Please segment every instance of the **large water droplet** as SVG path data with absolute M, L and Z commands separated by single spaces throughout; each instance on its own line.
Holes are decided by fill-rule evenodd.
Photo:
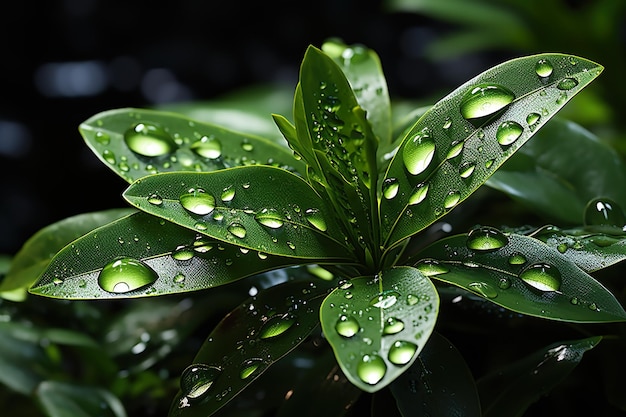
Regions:
M 243 225 L 239 223 L 231 223 L 233 224 L 229 225 L 228 230 L 232 235 L 239 238 L 243 238 L 245 237 L 247 232 Z
M 606 226 L 618 228 L 620 231 L 625 224 L 626 226 L 626 217 L 618 203 L 608 198 L 596 198 L 587 203 L 584 214 L 584 222 L 585 226 Z
M 323 216 L 319 209 L 314 208 L 310 208 L 305 211 L 305 217 L 308 222 L 316 228 L 321 231 L 327 231 L 327 225 Z
M 485 282 L 473 282 L 468 284 L 468 287 L 475 292 L 487 298 L 492 299 L 497 297 L 498 293 L 495 288 L 494 288 L 489 284 Z
M 335 325 L 335 329 L 339 335 L 348 338 L 350 338 L 360 331 L 360 326 L 358 322 L 355 318 L 351 316 L 341 315 Z
M 394 305 L 397 301 L 400 296 L 398 292 L 391 290 L 386 290 L 381 293 L 370 300 L 370 306 L 381 308 L 388 308 Z
M 397 194 L 399 189 L 399 185 L 397 179 L 395 178 L 388 178 L 383 181 L 382 191 L 383 189 L 383 194 L 386 199 L 393 199 Z
M 523 271 L 519 276 L 525 283 L 534 288 L 541 291 L 558 291 L 561 285 L 561 273 L 554 267 L 545 263 L 538 263 L 530 266 Z
M 442 274 L 449 272 L 449 269 L 443 265 L 441 265 L 437 260 L 426 259 L 421 261 L 415 266 L 420 272 L 426 276 L 432 276 Z
M 518 123 L 514 121 L 505 121 L 499 125 L 496 133 L 496 137 L 499 144 L 503 146 L 507 146 L 513 143 L 520 137 L 523 132 L 523 127 Z
M 225 188 L 224 189 L 220 197 L 220 199 L 224 202 L 229 202 L 233 200 L 235 196 L 235 191 L 234 187 L 230 186 Z
M 190 145 L 190 149 L 200 156 L 210 159 L 216 159 L 220 157 L 222 153 L 222 146 L 220 140 L 212 136 L 203 136 L 202 138 Z
M 127 257 L 121 257 L 107 264 L 100 272 L 98 278 L 98 283 L 103 290 L 112 293 L 123 293 L 130 292 L 151 284 L 156 281 L 158 277 L 157 273 L 150 267 L 146 264 L 138 260 Z
M 187 193 L 180 196 L 179 200 L 182 206 L 191 213 L 198 215 L 205 215 L 211 213 L 215 207 L 215 198 L 211 195 L 207 193 L 202 189 L 198 188 L 191 188 Z
M 386 335 L 396 334 L 403 330 L 405 326 L 403 321 L 397 318 L 393 317 L 388 317 L 390 318 L 386 319 L 383 328 L 383 334 Z
M 357 374 L 362 381 L 368 384 L 373 385 L 377 384 L 384 376 L 386 372 L 386 365 L 383 359 L 379 356 L 375 354 L 364 355 L 361 359 L 357 366 Z
M 424 200 L 427 194 L 429 187 L 429 183 L 419 183 L 413 190 L 409 197 L 408 204 L 413 205 L 418 204 Z
M 475 163 L 471 162 L 463 162 L 459 167 L 459 174 L 461 178 L 466 179 L 470 177 L 473 173 L 475 169 Z
M 158 126 L 146 123 L 139 123 L 125 132 L 124 139 L 128 147 L 137 154 L 149 157 L 156 157 L 170 154 L 176 150 L 177 146 L 171 135 L 162 128 Z
M 388 354 L 388 358 L 390 362 L 396 365 L 401 366 L 409 363 L 415 354 L 417 350 L 418 346 L 411 342 L 400 340 L 399 341 L 395 341 L 389 350 Z
M 265 208 L 255 214 L 255 220 L 261 224 L 269 228 L 277 229 L 283 226 L 284 220 L 282 216 L 277 212 L 273 209 L 269 209 Z
M 266 321 L 262 327 L 258 336 L 262 339 L 266 339 L 278 336 L 282 334 L 292 327 L 296 321 L 295 316 L 288 314 L 278 315 L 273 316 Z
M 509 90 L 501 85 L 493 84 L 481 84 L 472 88 L 464 94 L 461 100 L 460 107 L 460 111 L 463 117 L 477 127 L 481 125 L 490 118 L 505 110 L 510 103 L 515 99 L 515 95 Z
M 450 191 L 446 196 L 444 199 L 444 208 L 449 209 L 453 207 L 459 202 L 460 198 L 460 193 L 457 191 Z
M 464 141 L 455 141 L 451 143 L 451 146 L 446 156 L 446 159 L 452 159 L 459 155 L 463 149 L 464 145 Z
M 572 78 L 564 78 L 557 84 L 557 88 L 560 90 L 564 90 L 566 91 L 571 89 L 577 86 L 578 85 L 578 81 L 576 79 Z
M 404 146 L 402 156 L 406 169 L 413 175 L 417 175 L 425 171 L 431 162 L 435 153 L 435 143 L 431 137 L 428 129 L 424 129 L 413 137 L 412 139 L 408 140 Z
M 535 67 L 535 71 L 538 76 L 542 78 L 544 78 L 548 77 L 552 74 L 553 70 L 553 66 L 549 60 L 545 59 L 541 59 L 536 63 Z
M 180 381 L 181 392 L 189 399 L 194 400 L 203 397 L 211 387 L 216 379 L 221 373 L 221 368 L 203 364 L 195 364 L 188 366 L 183 372 Z
M 240 374 L 240 379 L 246 379 L 256 372 L 262 364 L 262 360 L 257 358 L 252 358 L 254 359 L 249 359 L 244 361 L 241 367 Z
M 508 244 L 508 238 L 503 233 L 496 229 L 491 227 L 481 227 L 472 230 L 468 233 L 467 242 L 467 247 L 473 250 L 480 251 L 494 251 L 499 249 Z

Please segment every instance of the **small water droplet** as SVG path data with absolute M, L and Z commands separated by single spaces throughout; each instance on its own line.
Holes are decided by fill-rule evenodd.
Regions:
M 496 298 L 498 294 L 495 288 L 494 288 L 489 284 L 485 282 L 473 282 L 467 285 L 470 289 L 479 294 L 487 298 L 491 299 Z
M 211 213 L 215 207 L 215 198 L 200 188 L 191 188 L 187 193 L 180 196 L 179 199 L 181 205 L 188 211 L 197 215 L 205 215 Z
M 467 120 L 477 127 L 481 125 L 490 118 L 505 110 L 511 102 L 515 99 L 515 95 L 509 90 L 501 85 L 493 84 L 480 84 L 467 91 L 461 99 L 460 108 L 461 115 Z
M 107 149 L 102 152 L 103 159 L 108 163 L 112 165 L 113 165 L 116 163 L 116 159 L 115 154 L 111 151 Z
M 457 191 L 450 191 L 446 196 L 444 199 L 444 203 L 443 204 L 446 209 L 450 209 L 456 205 L 460 200 L 460 193 Z
M 249 359 L 243 362 L 240 372 L 240 377 L 242 380 L 248 378 L 258 370 L 262 363 L 262 359 L 255 358 L 253 359 Z
M 520 137 L 523 132 L 523 127 L 518 123 L 514 121 L 505 121 L 499 125 L 496 133 L 496 137 L 499 144 L 503 146 L 507 146 L 513 143 Z
M 490 227 L 480 227 L 469 231 L 467 238 L 467 247 L 473 250 L 485 252 L 494 251 L 500 249 L 508 244 L 508 238 L 501 232 L 497 229 Z
M 234 187 L 230 186 L 225 188 L 224 189 L 220 197 L 220 199 L 224 202 L 229 202 L 233 200 L 235 196 L 235 191 Z
M 148 198 L 148 202 L 153 205 L 158 206 L 162 205 L 163 201 L 163 199 L 157 194 L 151 194 Z
M 386 318 L 383 328 L 383 334 L 386 335 L 396 334 L 402 331 L 405 326 L 403 321 L 397 318 L 393 317 Z
M 550 76 L 552 74 L 553 70 L 553 66 L 549 60 L 545 59 L 539 59 L 535 66 L 535 71 L 538 76 L 542 78 L 546 78 Z
M 265 208 L 255 214 L 255 220 L 261 224 L 269 228 L 277 229 L 283 226 L 284 222 L 283 218 L 276 210 Z
M 124 140 L 130 150 L 137 154 L 148 157 L 157 157 L 171 154 L 177 149 L 177 145 L 171 135 L 159 126 L 146 123 L 138 123 L 124 133 Z
M 442 128 L 445 130 L 449 129 L 451 127 L 452 123 L 450 117 L 446 117 L 443 124 Z
M 194 254 L 193 250 L 187 246 L 183 245 L 177 247 L 175 251 L 172 253 L 172 257 L 177 260 L 180 261 L 185 261 L 190 259 L 193 258 Z
M 558 291 L 561 285 L 561 274 L 556 268 L 546 263 L 538 263 L 530 266 L 523 271 L 519 276 L 520 279 L 530 286 L 536 289 L 544 292 L 551 291 Z
M 222 153 L 222 146 L 220 140 L 213 136 L 202 136 L 199 140 L 195 142 L 190 145 L 190 149 L 197 154 L 205 158 L 212 159 L 216 159 L 220 157 Z
M 426 259 L 421 261 L 415 266 L 420 272 L 426 276 L 432 276 L 442 274 L 449 272 L 449 269 L 435 260 L 430 259 Z
M 429 187 L 429 183 L 419 183 L 413 190 L 409 197 L 408 204 L 413 205 L 418 204 L 424 200 L 427 194 Z
M 417 350 L 418 346 L 411 342 L 400 340 L 395 341 L 389 350 L 388 354 L 388 358 L 390 362 L 396 365 L 401 366 L 409 363 L 414 356 Z
M 461 177 L 461 178 L 466 179 L 470 177 L 473 173 L 475 169 L 475 164 L 472 162 L 463 162 L 459 167 L 459 173 Z
M 528 125 L 532 125 L 540 121 L 541 116 L 540 114 L 535 112 L 532 112 L 528 114 L 526 118 L 526 121 Z
M 418 303 L 420 298 L 419 297 L 419 296 L 412 294 L 408 294 L 406 298 L 406 301 L 409 306 L 412 306 Z
M 335 325 L 335 329 L 338 334 L 344 337 L 349 338 L 355 335 L 360 330 L 360 326 L 358 322 L 355 318 L 351 316 L 341 315 Z
M 103 290 L 112 293 L 124 293 L 136 290 L 151 284 L 156 281 L 158 277 L 157 273 L 146 264 L 141 261 L 127 257 L 123 257 L 114 260 L 106 265 L 100 272 L 98 278 L 98 283 Z
M 294 325 L 296 322 L 295 316 L 288 314 L 281 315 L 277 315 L 273 316 L 266 321 L 263 325 L 258 336 L 262 339 L 266 339 L 275 337 L 281 335 Z
M 243 225 L 239 223 L 232 223 L 232 224 L 228 226 L 228 231 L 234 236 L 238 238 L 243 238 L 245 237 L 247 232 Z
M 186 278 L 184 274 L 180 272 L 174 276 L 173 282 L 177 284 L 183 284 Z
M 427 169 L 433 158 L 435 153 L 435 143 L 432 138 L 428 129 L 424 129 L 405 143 L 402 154 L 404 163 L 407 170 L 413 175 L 418 175 Z
M 386 290 L 381 293 L 370 300 L 370 306 L 377 307 L 383 309 L 388 308 L 394 305 L 397 301 L 400 295 L 398 292 L 391 290 Z
M 508 263 L 511 265 L 521 265 L 526 264 L 527 260 L 525 256 L 519 253 L 514 253 L 510 255 L 508 259 Z
M 506 289 L 510 288 L 512 284 L 510 279 L 507 277 L 503 277 L 505 276 L 498 278 L 498 287 L 501 289 Z
M 359 362 L 357 366 L 357 374 L 362 381 L 368 384 L 373 385 L 377 384 L 384 376 L 386 372 L 386 365 L 383 359 L 378 355 L 373 354 L 369 355 L 364 355 Z
M 195 400 L 204 396 L 211 387 L 216 379 L 222 372 L 220 368 L 213 366 L 202 364 L 194 364 L 187 367 L 183 372 L 181 376 L 180 383 L 181 390 L 186 397 L 190 400 Z
M 307 221 L 316 228 L 321 231 L 327 231 L 327 225 L 323 216 L 319 209 L 314 208 L 310 208 L 306 210 L 304 215 Z
M 570 90 L 578 85 L 578 81 L 574 78 L 568 77 L 569 78 L 565 78 L 558 82 L 557 87 L 559 90 L 563 90 L 565 91 Z
M 397 179 L 395 178 L 388 178 L 383 181 L 383 187 L 382 185 L 383 193 L 384 197 L 387 199 L 393 199 L 397 194 L 399 189 L 399 185 Z
M 451 143 L 451 146 L 446 156 L 446 159 L 452 159 L 459 155 L 463 149 L 464 143 L 463 141 L 455 141 Z
M 95 139 L 99 144 L 104 145 L 108 145 L 110 142 L 110 135 L 105 132 L 101 131 L 97 131 L 95 135 Z
M 253 151 L 254 147 L 252 143 L 250 143 L 248 139 L 244 139 L 244 140 L 241 145 L 241 147 L 244 151 L 249 152 Z

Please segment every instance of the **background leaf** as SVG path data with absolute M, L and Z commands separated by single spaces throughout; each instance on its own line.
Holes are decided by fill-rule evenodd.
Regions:
M 126 412 L 120 401 L 111 393 L 101 388 L 56 381 L 43 381 L 37 388 L 36 393 L 36 398 L 48 417 L 90 417 L 95 415 L 105 417 L 126 417 Z

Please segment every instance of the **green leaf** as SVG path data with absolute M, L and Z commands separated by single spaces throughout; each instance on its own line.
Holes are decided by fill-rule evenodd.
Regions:
M 419 360 L 415 361 L 411 367 L 394 381 L 390 386 L 391 390 L 403 417 L 418 417 L 432 415 L 440 415 L 460 417 L 481 417 L 480 403 L 474 379 L 468 366 L 460 352 L 444 337 L 435 331 L 429 339 L 419 356 Z
M 300 280 L 287 282 L 270 288 L 247 300 L 226 316 L 212 331 L 194 359 L 193 364 L 186 368 L 181 377 L 181 389 L 174 400 L 169 413 L 169 417 L 204 417 L 218 410 L 256 379 L 269 367 L 301 343 L 320 322 L 316 313 L 327 291 L 329 283 L 316 281 Z
M 486 184 L 505 193 L 550 221 L 574 225 L 581 224 L 587 202 L 598 197 L 609 198 L 626 208 L 626 191 L 621 187 L 614 185 L 626 183 L 626 166 L 621 157 L 613 148 L 602 142 L 593 134 L 573 122 L 555 118 L 538 133 L 535 138 L 514 155 L 491 177 L 487 180 Z
M 613 322 L 626 320 L 626 312 L 609 290 L 565 257 L 557 250 L 532 237 L 502 232 L 489 227 L 479 227 L 467 234 L 453 236 L 441 240 L 427 247 L 415 257 L 422 259 L 414 266 L 429 277 L 461 287 L 509 310 L 533 316 L 569 322 Z
M 330 294 L 324 301 L 320 313 L 323 332 L 333 349 L 342 370 L 353 384 L 367 392 L 375 392 L 386 386 L 411 366 L 426 343 L 434 327 L 438 312 L 439 298 L 433 283 L 416 269 L 409 267 L 397 267 L 384 271 L 375 277 L 359 277 L 346 282 Z
M 107 390 L 97 387 L 90 387 L 83 384 L 77 384 L 55 381 L 43 381 L 37 388 L 35 394 L 37 400 L 45 412 L 46 416 L 53 417 L 90 417 L 94 416 L 111 417 L 127 417 L 126 412 L 120 400 Z
M 586 59 L 560 54 L 542 54 L 514 59 L 493 67 L 459 87 L 427 111 L 406 135 L 391 163 L 383 181 L 380 206 L 383 245 L 389 248 L 420 231 L 451 210 L 471 194 L 491 176 L 496 169 L 536 132 L 571 98 L 601 73 L 603 67 Z
M 214 125 L 192 120 L 178 114 L 154 110 L 127 108 L 106 111 L 93 116 L 80 125 L 79 130 L 87 144 L 100 160 L 129 183 L 144 176 L 161 172 L 182 171 L 212 171 L 230 167 L 261 164 L 281 167 L 296 172 L 304 172 L 304 165 L 293 158 L 292 154 L 287 147 L 277 144 L 270 140 L 247 133 L 242 133 Z
M 137 211 L 129 208 L 124 209 L 115 209 L 98 212 L 79 214 L 51 224 L 38 231 L 30 238 L 26 242 L 14 257 L 7 275 L 0 284 L 0 291 L 7 291 L 19 288 L 27 288 L 33 284 L 46 268 L 56 253 L 72 241 L 96 228 Z
M 602 337 L 597 336 L 584 339 L 556 343 L 539 350 L 525 358 L 510 364 L 504 369 L 500 369 L 478 380 L 478 387 L 483 405 L 483 417 L 497 417 L 502 416 L 521 417 L 531 405 L 547 394 L 564 379 L 578 364 L 582 360 L 584 353 L 593 348 L 599 343 Z
M 124 193 L 126 200 L 143 211 L 166 219 L 201 234 L 250 250 L 307 260 L 321 260 L 325 262 L 338 259 L 351 260 L 353 255 L 347 244 L 343 231 L 337 224 L 332 210 L 307 182 L 300 177 L 279 168 L 263 166 L 230 168 L 208 173 L 165 173 L 146 177 L 132 184 Z
M 144 213 L 138 212 L 96 229 L 67 246 L 54 257 L 46 270 L 30 290 L 31 293 L 50 297 L 70 299 L 131 298 L 201 290 L 221 285 L 268 270 L 295 264 L 300 260 L 243 251 L 238 247 L 206 238 L 195 232 Z

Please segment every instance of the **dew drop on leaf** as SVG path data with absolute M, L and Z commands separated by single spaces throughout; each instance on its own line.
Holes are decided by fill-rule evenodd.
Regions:
M 224 202 L 228 202 L 232 201 L 235 196 L 235 191 L 234 187 L 230 186 L 224 189 L 220 197 L 220 199 Z
M 411 342 L 400 340 L 394 342 L 390 349 L 389 348 L 388 357 L 389 361 L 394 364 L 400 366 L 404 365 L 410 362 L 417 350 L 417 345 Z
M 403 321 L 397 318 L 393 317 L 388 317 L 385 321 L 383 328 L 383 334 L 386 335 L 396 334 L 403 330 L 405 326 Z
M 429 183 L 419 183 L 413 190 L 409 197 L 408 204 L 410 205 L 414 205 L 418 204 L 424 200 L 427 195 L 429 187 Z
M 483 124 L 483 122 L 502 111 L 515 99 L 515 95 L 508 89 L 500 85 L 486 83 L 474 87 L 467 91 L 461 99 L 460 110 L 462 116 L 477 127 Z
M 172 153 L 177 149 L 177 145 L 171 135 L 162 128 L 158 126 L 146 123 L 138 123 L 124 133 L 124 140 L 130 150 L 137 154 L 148 157 L 156 157 L 168 155 Z
M 487 298 L 491 299 L 496 298 L 498 294 L 496 290 L 489 284 L 485 282 L 473 282 L 468 284 L 469 289 Z
M 318 209 L 314 208 L 310 208 L 305 211 L 304 215 L 307 221 L 313 226 L 319 230 L 323 232 L 327 230 L 327 225 L 322 214 Z
M 461 177 L 461 178 L 466 179 L 470 177 L 473 173 L 475 169 L 475 164 L 472 162 L 463 162 L 459 167 L 459 173 Z
M 536 123 L 540 120 L 541 116 L 540 114 L 535 112 L 532 112 L 528 114 L 526 118 L 526 121 L 528 125 L 532 125 Z
M 459 202 L 460 198 L 460 193 L 457 191 L 450 191 L 446 196 L 444 199 L 444 204 L 443 204 L 446 209 L 449 209 L 453 207 Z
M 278 315 L 273 316 L 266 321 L 263 325 L 258 336 L 262 339 L 266 339 L 271 338 L 278 336 L 282 334 L 292 327 L 296 321 L 295 316 L 288 314 Z
M 496 138 L 499 144 L 503 146 L 507 146 L 513 143 L 520 137 L 523 132 L 523 127 L 518 123 L 514 121 L 505 121 L 499 125 L 496 134 Z
M 244 361 L 241 367 L 240 373 L 240 377 L 242 380 L 247 378 L 254 374 L 261 365 L 263 360 L 256 358 L 252 358 L 254 359 L 249 359 Z
M 243 225 L 239 223 L 232 223 L 232 224 L 228 226 L 228 232 L 232 234 L 234 236 L 238 238 L 243 238 L 245 237 L 247 232 Z
M 553 66 L 549 60 L 545 59 L 539 59 L 535 66 L 535 71 L 538 76 L 542 78 L 546 78 L 550 76 L 552 74 L 553 70 Z
M 116 159 L 115 154 L 111 151 L 107 149 L 108 150 L 104 150 L 102 154 L 104 160 L 108 163 L 112 165 L 113 165 L 116 163 Z
M 221 373 L 221 369 L 217 367 L 203 364 L 194 364 L 187 367 L 183 372 L 180 381 L 181 392 L 190 400 L 195 400 L 204 396 L 211 387 L 216 379 Z
M 355 318 L 351 316 L 341 315 L 337 321 L 335 325 L 335 329 L 339 335 L 348 338 L 350 338 L 360 331 L 360 326 L 358 322 Z
M 178 247 L 172 252 L 172 257 L 177 260 L 180 261 L 185 261 L 191 259 L 194 255 L 194 251 L 190 248 L 188 246 L 182 245 Z
M 613 226 L 620 229 L 626 224 L 626 217 L 618 203 L 608 198 L 597 198 L 589 201 L 586 206 L 584 214 L 584 222 L 585 226 Z
M 158 277 L 157 273 L 146 264 L 138 260 L 127 257 L 123 257 L 114 260 L 106 265 L 100 272 L 98 278 L 98 283 L 103 290 L 112 293 L 123 293 L 130 292 L 151 284 L 156 281 Z
M 198 140 L 190 145 L 190 149 L 198 155 L 210 159 L 215 159 L 219 158 L 222 154 L 222 146 L 220 140 L 213 136 L 203 136 Z
M 561 274 L 556 268 L 546 263 L 538 263 L 530 266 L 523 271 L 519 276 L 520 279 L 530 286 L 536 289 L 544 292 L 551 291 L 559 291 L 561 284 Z
M 498 250 L 508 244 L 508 238 L 503 233 L 496 229 L 491 227 L 480 227 L 469 231 L 466 244 L 469 249 L 485 252 Z
M 398 292 L 392 290 L 384 291 L 370 300 L 370 306 L 376 307 L 384 309 L 384 308 L 388 308 L 394 305 L 397 301 L 400 296 Z
M 364 355 L 359 362 L 357 366 L 357 374 L 362 381 L 368 384 L 373 385 L 377 384 L 384 376 L 386 372 L 386 365 L 383 359 L 378 354 L 372 354 L 368 355 Z
M 110 137 L 108 133 L 101 131 L 99 131 L 95 133 L 95 141 L 102 145 L 108 145 L 110 142 Z
M 557 84 L 557 88 L 560 90 L 564 90 L 565 91 L 570 90 L 578 85 L 578 81 L 576 79 L 567 77 L 563 79 Z
M 382 188 L 383 194 L 386 199 L 393 199 L 397 194 L 399 189 L 399 185 L 397 179 L 395 178 L 388 178 L 383 181 L 383 184 Z
M 211 213 L 215 207 L 215 198 L 200 188 L 193 188 L 179 197 L 180 204 L 188 211 L 197 215 L 205 215 Z
M 406 142 L 403 148 L 402 155 L 406 169 L 413 175 L 418 175 L 427 169 L 432 160 L 435 153 L 435 143 L 432 138 L 428 129 L 424 129 Z
M 162 205 L 163 203 L 163 199 L 157 194 L 151 194 L 148 198 L 148 202 L 153 205 L 158 206 Z
M 437 260 L 426 259 L 421 261 L 415 266 L 423 275 L 427 276 L 432 276 L 442 274 L 449 272 L 449 269 L 438 262 Z
M 255 220 L 262 225 L 272 229 L 277 229 L 283 226 L 284 222 L 283 218 L 276 210 L 265 208 L 255 214 Z

